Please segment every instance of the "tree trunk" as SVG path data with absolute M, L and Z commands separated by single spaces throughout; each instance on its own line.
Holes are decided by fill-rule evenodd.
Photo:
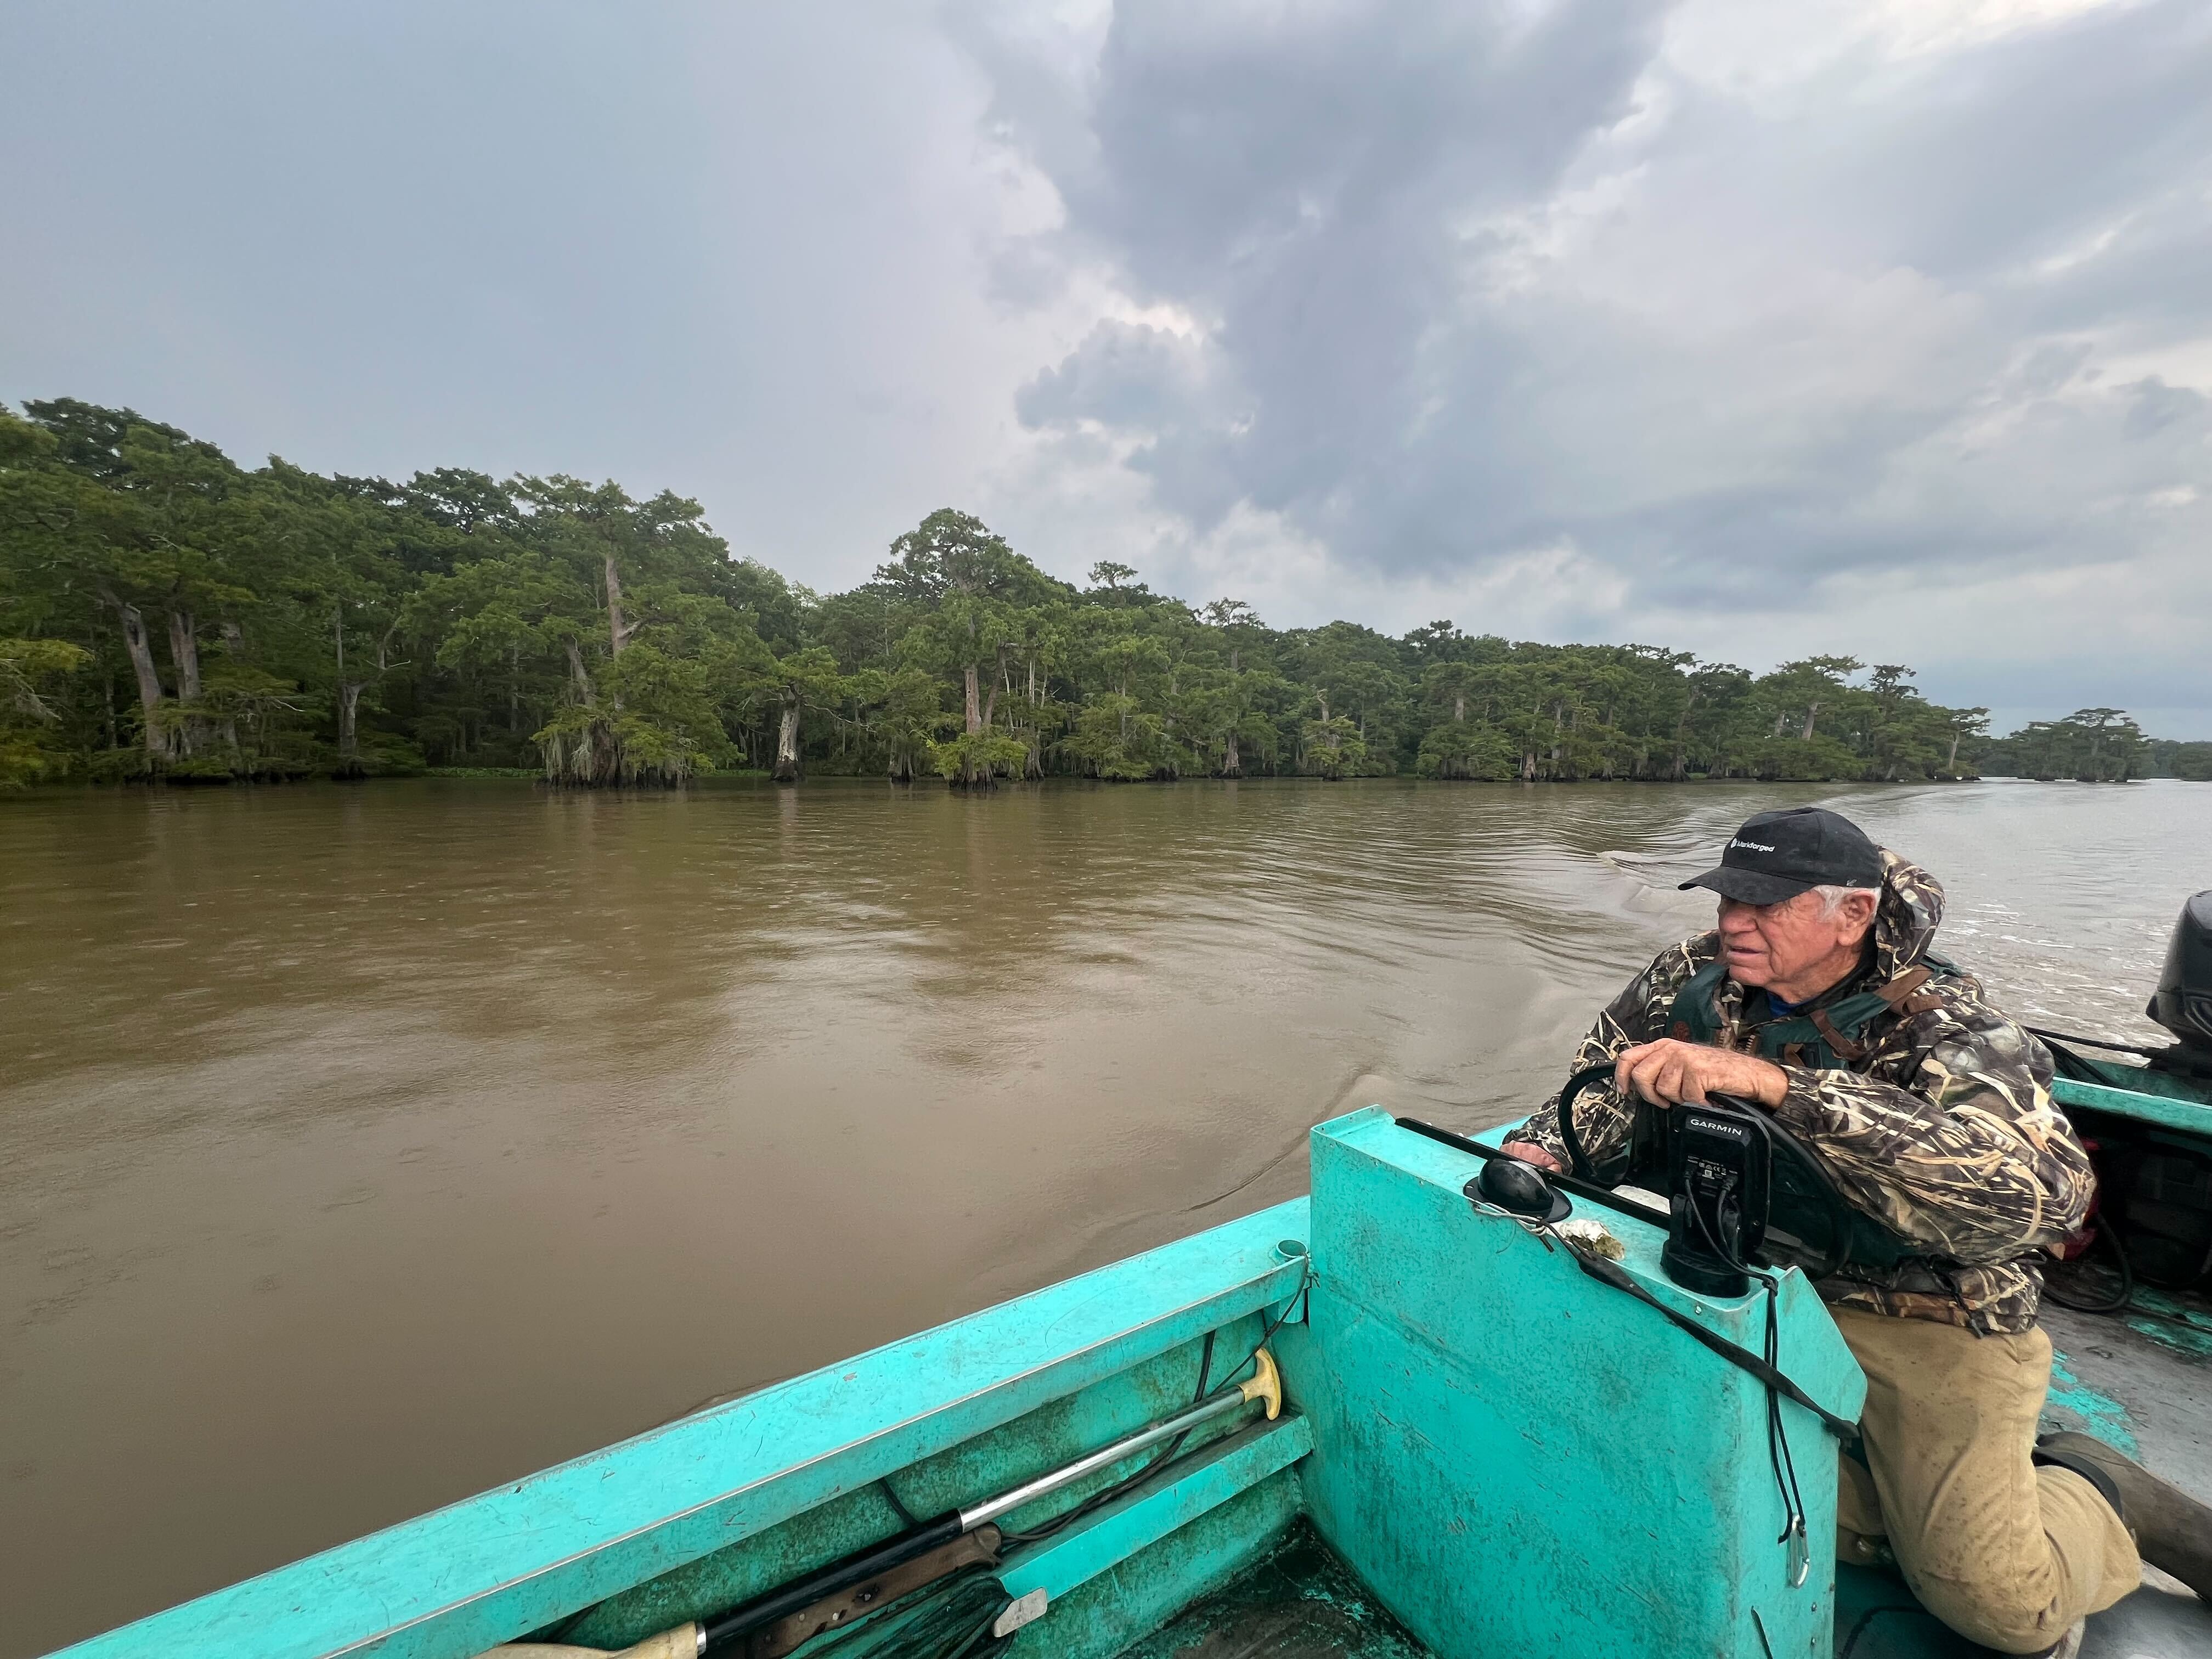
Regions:
M 1692 686 L 1674 732 L 1674 750 L 1670 770 L 1670 780 L 1679 782 L 1685 779 L 1686 769 L 1686 729 L 1698 697 L 1697 688 Z
M 1241 760 L 1238 735 L 1232 726 L 1226 735 L 1222 766 L 1222 776 L 1233 778 L 1241 776 Z
M 143 742 L 149 756 L 165 760 L 171 751 L 167 738 L 154 717 L 164 696 L 142 614 L 137 606 L 110 598 L 117 611 L 126 647 L 135 672 L 143 718 Z
M 1952 736 L 1946 763 L 1946 773 L 1955 772 L 1956 767 L 1956 757 L 1962 734 L 1954 732 Z
M 338 749 L 342 757 L 351 758 L 357 755 L 357 712 L 360 697 L 368 682 L 341 681 L 338 684 Z
M 179 700 L 187 704 L 197 702 L 202 694 L 202 681 L 197 647 L 196 619 L 190 610 L 172 609 L 168 613 L 168 635 Z M 178 732 L 183 751 L 188 756 L 198 749 L 205 734 L 204 724 L 195 716 L 186 720 Z
M 1808 706 L 1801 732 L 1801 741 L 1810 741 L 1814 733 L 1816 718 L 1820 705 L 1816 702 Z
M 605 556 L 604 568 L 611 635 L 611 655 L 618 654 L 624 647 L 633 629 L 625 621 L 620 579 L 617 560 L 611 550 Z
M 964 699 L 964 731 L 972 735 L 982 730 L 977 665 L 971 662 L 963 668 Z
M 511 736 L 519 732 L 519 642 L 510 647 L 510 679 L 508 705 L 508 732 Z
M 776 757 L 772 775 L 776 782 L 794 783 L 801 780 L 802 769 L 799 743 L 799 736 L 803 705 L 793 697 L 782 702 L 779 725 Z
M 573 679 L 580 702 L 589 705 L 593 700 L 593 688 L 576 641 L 572 639 L 565 642 Z
M 190 611 L 172 610 L 168 614 L 168 628 L 173 661 L 175 666 L 179 699 L 188 702 L 198 700 L 202 687 L 197 644 L 195 617 Z
M 225 656 L 233 662 L 241 660 L 245 657 L 246 645 L 242 627 L 236 620 L 223 618 L 218 623 Z M 224 718 L 218 729 L 222 740 L 234 757 L 242 758 L 242 746 L 239 737 L 237 718 L 234 715 Z M 249 729 L 252 729 L 252 719 L 249 714 Z
M 1455 696 L 1454 714 L 1455 723 L 1464 723 L 1466 717 L 1466 698 L 1463 693 Z

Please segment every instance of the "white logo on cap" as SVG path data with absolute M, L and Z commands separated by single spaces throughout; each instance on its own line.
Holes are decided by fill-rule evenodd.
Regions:
M 1751 842 L 1738 838 L 1732 839 L 1729 845 L 1732 848 L 1741 848 L 1771 853 L 1778 849 L 1773 846 Z

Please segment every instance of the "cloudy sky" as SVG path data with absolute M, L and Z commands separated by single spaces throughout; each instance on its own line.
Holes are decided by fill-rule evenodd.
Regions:
M 1350 617 L 1395 632 L 1436 617 L 1518 637 L 1663 642 L 1756 667 L 1818 649 L 1917 665 L 1929 694 L 2019 719 L 2112 702 L 2171 735 L 2212 738 L 2212 15 L 2201 0 L 1430 0 L 1425 3 L 480 4 L 276 5 L 13 0 L 0 21 L 0 398 L 68 394 L 132 406 L 258 459 L 396 476 L 434 465 L 575 473 L 696 495 L 733 545 L 821 588 L 863 578 L 891 537 L 939 505 L 967 507 L 1062 575 L 1110 556 L 1187 599 L 1244 596 L 1279 626 Z

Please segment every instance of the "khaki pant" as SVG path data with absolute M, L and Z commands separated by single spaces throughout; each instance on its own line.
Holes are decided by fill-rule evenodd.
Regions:
M 1907 1583 L 1929 1610 L 1960 1635 L 2004 1652 L 2034 1653 L 2057 1643 L 2079 1617 L 2106 1608 L 2138 1586 L 2141 1568 L 2133 1540 L 2090 1481 L 2069 1470 L 2032 1465 L 2031 1452 L 2049 1381 L 2051 1343 L 2039 1328 L 2021 1335 L 1980 1336 L 1957 1326 L 1838 1308 L 1830 1311 L 1869 1380 L 1862 1429 L 1867 1464 L 1840 1459 L 1838 1559 L 1863 1565 L 1877 1558 L 1876 1540 L 1885 1538 Z

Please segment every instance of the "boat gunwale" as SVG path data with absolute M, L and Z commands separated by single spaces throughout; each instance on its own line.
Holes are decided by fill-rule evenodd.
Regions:
M 2212 1144 L 2212 1106 L 2177 1097 L 2126 1089 L 2112 1085 L 2060 1077 L 2052 1085 L 2053 1096 L 2062 1106 L 2095 1111 L 2153 1127 L 2186 1134 Z
M 157 1649 L 175 1659 L 281 1654 L 330 1659 L 368 1650 L 422 1659 L 475 1654 L 683 1565 L 1246 1316 L 1287 1301 L 1304 1278 L 1304 1260 L 1278 1254 L 1278 1241 L 1306 1236 L 1307 1200 L 1301 1197 L 891 1341 L 197 1598 L 60 1650 L 52 1659 L 112 1659 Z M 752 1431 L 752 1443 L 733 1454 L 757 1471 L 671 1507 L 653 1508 L 636 1495 L 733 1459 L 725 1442 Z M 593 1516 L 590 1504 L 616 1473 L 629 1474 L 611 1506 L 652 1509 L 648 1516 Z M 489 1559 L 475 1583 L 452 1591 L 458 1552 Z M 526 1560 L 511 1559 L 550 1534 L 560 1540 Z M 1078 1328 L 1057 1346 L 1046 1339 L 1073 1321 Z M 796 1439 L 782 1455 L 763 1456 L 764 1447 Z M 985 1357 L 1011 1349 L 1018 1359 L 997 1365 Z M 832 1431 L 809 1437 L 805 1427 L 826 1420 Z M 545 1509 L 569 1511 L 548 1524 Z

